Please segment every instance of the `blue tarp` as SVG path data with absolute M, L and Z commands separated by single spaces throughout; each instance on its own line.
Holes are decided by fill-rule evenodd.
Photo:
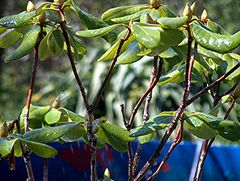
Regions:
M 81 142 L 71 143 L 63 144 L 55 143 L 51 145 L 58 150 L 58 154 L 56 157 L 49 159 L 49 181 L 76 181 L 74 180 L 83 181 L 88 181 L 90 173 L 89 165 L 90 159 L 90 154 L 88 146 Z M 203 181 L 210 181 L 214 180 L 221 181 L 233 181 L 240 180 L 240 146 L 212 146 L 205 162 L 201 179 Z M 164 166 L 157 179 L 155 180 L 168 181 L 188 181 L 191 174 L 192 167 L 194 166 L 194 157 L 196 157 L 195 153 L 199 151 L 199 144 L 185 142 L 181 144 L 174 150 L 172 155 Z M 112 178 L 116 181 L 127 181 L 127 153 L 119 153 L 109 146 L 106 146 L 104 149 L 98 150 L 97 154 L 98 170 L 99 177 L 102 178 L 105 168 L 109 168 Z M 7 181 L 17 181 L 26 180 L 26 170 L 22 159 L 18 157 L 16 164 L 16 171 L 9 171 L 6 161 L 0 164 L 0 180 Z M 143 166 L 148 159 L 152 154 L 159 142 L 157 140 L 144 145 L 139 166 Z M 32 161 L 33 169 L 36 180 L 42 180 L 43 166 L 43 160 L 35 155 L 32 155 L 31 159 Z M 168 143 L 165 147 L 162 154 L 155 164 L 154 168 L 147 173 L 150 174 L 156 169 L 157 165 L 166 153 L 171 143 Z M 133 143 L 133 148 L 136 149 L 137 143 Z

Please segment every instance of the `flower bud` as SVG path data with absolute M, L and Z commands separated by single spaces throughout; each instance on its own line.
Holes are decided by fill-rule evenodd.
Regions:
M 191 7 L 192 15 L 196 15 L 196 8 L 197 10 L 196 6 L 196 2 L 194 1 L 191 6 L 190 9 Z
M 192 18 L 192 11 L 190 6 L 188 2 L 187 3 L 183 11 L 183 16 L 188 16 L 188 20 L 191 20 Z
M 208 15 L 206 10 L 204 9 L 201 16 L 201 21 L 205 23 L 208 21 Z
M 36 9 L 34 3 L 33 5 L 32 1 L 29 1 L 27 5 L 27 12 L 30 12 Z
M 57 109 L 61 107 L 61 97 L 59 96 L 56 98 L 55 98 L 54 102 L 52 104 L 52 108 L 56 108 Z
M 160 0 L 150 0 L 150 6 L 151 4 L 153 8 L 158 9 L 159 8 L 161 4 L 160 5 Z
M 106 168 L 104 172 L 104 176 L 110 178 L 110 172 L 108 168 Z

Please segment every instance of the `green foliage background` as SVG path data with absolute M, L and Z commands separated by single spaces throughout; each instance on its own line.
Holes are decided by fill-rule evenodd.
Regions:
M 131 113 L 127 110 L 131 110 L 135 103 L 148 85 L 148 81 L 151 70 L 150 66 L 151 62 L 142 61 L 129 66 L 122 66 L 115 69 L 114 73 L 106 92 L 103 96 L 98 111 L 99 116 L 107 115 L 108 120 L 122 124 L 120 108 L 120 103 L 125 103 L 128 116 Z M 39 105 L 50 105 L 55 97 L 62 94 L 63 106 L 69 109 L 77 112 L 83 114 L 83 107 L 82 101 L 68 62 L 65 57 L 60 57 L 40 62 L 33 99 L 33 104 L 36 103 Z M 21 62 L 14 62 L 6 64 L 1 61 L 0 64 L 0 112 L 6 120 L 16 119 L 26 102 L 27 90 L 30 79 L 32 60 L 32 56 L 23 57 Z M 94 97 L 99 84 L 95 84 L 105 75 L 109 63 L 96 63 L 96 60 L 110 45 L 103 40 L 97 38 L 97 41 L 88 42 L 84 42 L 89 48 L 87 55 L 77 65 L 85 85 L 87 87 L 89 98 Z M 197 14 L 201 14 L 203 7 L 207 10 L 210 18 L 216 21 L 231 33 L 233 33 L 239 30 L 238 23 L 240 15 L 239 6 L 240 8 L 240 1 L 232 0 L 219 1 L 199 0 L 197 1 L 198 10 Z M 169 85 L 155 90 L 160 96 L 155 95 L 152 104 L 158 105 L 151 111 L 151 115 L 157 114 L 161 111 L 168 110 L 175 110 L 179 104 L 181 97 L 182 88 L 175 85 Z M 86 1 L 80 0 L 81 8 L 97 16 L 98 16 L 104 11 L 114 6 L 141 3 L 147 3 L 147 1 L 133 0 L 126 1 L 114 0 L 90 0 Z M 0 0 L 0 17 L 19 12 L 26 6 L 28 1 L 6 0 Z M 200 110 L 203 112 L 209 110 L 210 104 L 210 97 L 204 97 L 188 109 L 193 110 Z M 182 9 L 187 1 L 185 0 L 174 0 L 168 1 L 164 0 L 163 4 L 168 4 L 171 9 L 178 13 L 182 12 Z M 239 117 L 239 110 L 237 109 L 231 113 L 230 118 L 236 121 Z M 201 85 L 194 85 L 193 92 L 200 89 Z M 1 58 L 5 55 L 6 51 L 0 50 Z M 79 29 L 79 22 L 75 20 L 76 29 Z M 140 111 L 137 116 L 137 120 L 143 116 Z M 121 86 L 115 83 L 120 82 Z M 32 1 L 36 3 L 39 1 Z

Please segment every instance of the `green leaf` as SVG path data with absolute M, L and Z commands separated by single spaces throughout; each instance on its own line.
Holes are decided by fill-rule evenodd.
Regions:
M 62 34 L 60 30 L 53 30 L 48 37 L 47 42 L 48 47 L 50 51 L 50 54 L 53 56 L 57 56 L 61 54 L 63 50 L 64 43 L 64 39 Z
M 8 48 L 16 44 L 19 40 L 21 37 L 23 35 L 15 30 L 13 30 L 9 32 L 3 36 L 0 40 L 0 48 Z
M 8 28 L 15 28 L 20 26 L 26 23 L 31 19 L 36 16 L 36 12 L 34 11 L 30 11 L 32 12 L 24 12 L 14 15 L 6 16 L 0 19 L 0 26 Z
M 131 42 L 128 46 L 126 51 L 121 54 L 118 58 L 117 64 L 129 64 L 137 61 L 141 59 L 143 57 L 139 56 L 138 55 L 139 52 L 140 54 L 141 50 L 139 46 L 137 41 L 133 41 L 135 42 Z
M 49 56 L 50 58 L 50 51 L 48 47 L 47 43 L 50 33 L 48 33 L 42 40 L 40 43 L 39 48 L 39 54 L 38 52 L 39 56 L 40 61 L 41 60 L 46 60 Z
M 215 51 L 219 53 L 226 53 L 234 49 L 240 45 L 240 31 L 233 35 L 225 35 L 212 32 L 208 29 L 202 25 L 200 25 L 193 23 L 191 27 L 192 27 L 192 33 L 194 38 L 196 42 L 205 48 L 210 50 Z
M 157 21 L 162 27 L 163 28 L 172 29 L 176 29 L 183 26 L 186 22 L 188 19 L 188 17 L 186 16 L 182 17 L 168 18 L 161 18 L 157 19 Z
M 110 48 L 97 60 L 98 62 L 103 61 L 111 60 L 114 59 L 115 55 L 120 44 L 120 40 L 119 38 L 116 42 L 116 43 L 113 44 L 111 48 Z M 121 54 L 125 51 L 126 51 L 130 43 L 134 41 L 135 39 L 135 37 L 131 35 L 130 36 L 127 41 L 125 41 L 121 49 L 120 54 Z M 125 30 L 123 34 L 125 35 L 128 32 L 126 31 Z
M 22 140 L 27 144 L 31 151 L 32 152 L 39 156 L 43 158 L 50 158 L 55 156 L 56 154 L 57 156 L 57 150 L 52 147 L 45 144 L 40 143 L 26 140 Z
M 129 133 L 130 135 L 129 131 L 126 131 L 128 130 L 122 128 L 119 126 L 109 123 L 104 123 L 100 124 L 100 126 L 103 130 L 107 132 L 111 135 L 119 140 L 126 142 L 129 142 L 134 140 L 134 138 L 129 137 Z
M 47 8 L 45 9 L 46 17 L 47 19 L 53 22 L 58 23 L 62 22 L 64 19 L 61 14 L 59 10 L 57 9 L 53 9 Z
M 2 33 L 6 32 L 7 28 L 3 27 L 0 26 L 0 34 L 4 34 Z
M 140 136 L 139 135 L 138 139 L 140 143 L 140 144 L 144 144 L 150 142 L 152 139 L 154 135 L 154 133 L 151 133 L 146 135 Z
M 170 48 L 168 49 L 159 55 L 161 58 L 172 58 L 179 55 L 178 54 L 178 53 L 173 50 L 175 49 L 172 48 Z
M 168 47 L 168 48 L 171 47 L 177 46 L 178 44 L 182 42 L 185 37 L 182 31 L 181 31 L 177 29 L 164 29 L 164 31 L 161 31 L 160 34 L 161 38 L 160 45 L 162 45 Z
M 10 55 L 8 55 L 5 59 L 6 62 L 15 60 L 19 59 L 24 56 L 28 54 L 28 53 L 32 51 L 37 41 L 39 32 L 40 32 L 40 26 L 38 25 L 34 25 L 24 34 L 23 39 L 21 43 L 17 49 L 13 51 Z
M 114 19 L 127 16 L 132 15 L 141 11 L 145 9 L 149 9 L 150 8 L 149 5 L 141 4 L 139 5 L 135 5 L 123 6 L 110 9 L 106 11 L 102 14 L 102 18 L 105 22 L 109 23 L 114 22 Z
M 115 29 L 119 26 L 122 26 L 119 24 L 114 24 L 116 25 L 111 25 L 106 27 L 100 28 L 99 29 L 87 30 L 78 31 L 77 30 L 76 35 L 87 38 L 90 38 L 103 36 L 107 34 Z
M 79 123 L 76 123 L 72 124 L 68 124 L 60 126 L 50 127 L 45 128 L 35 129 L 24 134 L 23 137 L 25 139 L 31 141 L 39 142 L 44 143 L 49 143 L 53 141 L 55 141 L 65 134 L 67 132 L 72 129 L 76 127 Z
M 87 120 L 82 116 L 77 114 L 65 108 L 60 108 L 59 111 L 61 111 L 63 115 L 65 115 L 69 118 L 71 122 L 84 122 Z
M 240 123 L 235 121 L 225 120 L 221 118 L 205 113 L 197 112 L 185 112 L 186 116 L 190 119 L 192 119 L 196 120 L 205 124 L 210 128 L 217 131 L 218 132 L 220 136 L 231 141 L 235 141 L 240 140 L 240 131 L 239 133 L 240 127 Z
M 217 131 L 211 128 L 200 119 L 197 118 L 199 117 L 193 116 L 188 115 L 185 120 L 186 120 L 185 124 L 188 130 L 194 135 L 200 138 L 205 139 L 210 139 L 216 136 L 217 135 Z
M 4 138 L 0 138 L 0 153 L 2 157 L 4 157 L 10 154 L 13 148 L 15 143 L 18 139 L 17 138 L 9 140 L 8 140 Z
M 121 17 L 111 19 L 112 22 L 117 23 L 127 23 L 131 21 L 138 20 L 143 13 L 149 12 L 148 8 L 147 10 L 140 11 L 130 15 L 128 15 Z
M 159 130 L 166 128 L 170 123 L 173 118 L 173 117 L 175 113 L 173 112 L 163 112 L 158 115 L 151 118 L 145 123 L 142 125 L 135 128 L 131 130 L 131 134 L 129 135 L 132 137 L 136 137 L 151 134 Z
M 137 23 L 133 23 L 131 27 L 133 34 L 134 37 L 135 35 L 136 40 L 141 43 L 141 44 L 147 48 L 151 49 L 155 48 L 159 45 L 160 41 L 160 32 L 164 30 L 163 29 L 159 27 L 155 26 L 144 26 L 143 24 Z
M 179 83 L 183 81 L 184 81 L 184 70 L 186 65 L 184 64 L 180 66 L 178 65 L 174 66 L 172 70 L 165 75 L 160 77 L 160 78 L 157 84 L 158 86 L 162 86 L 168 83 Z
M 87 136 L 87 133 L 85 129 L 84 128 L 83 124 L 79 124 L 72 129 L 66 132 L 61 138 L 61 140 L 63 140 L 65 142 L 70 142 L 79 141 L 83 136 Z
M 61 118 L 61 113 L 62 115 L 61 111 L 60 111 L 57 109 L 53 108 L 48 112 L 47 113 L 45 116 L 45 122 L 48 124 L 54 124 L 58 122 Z

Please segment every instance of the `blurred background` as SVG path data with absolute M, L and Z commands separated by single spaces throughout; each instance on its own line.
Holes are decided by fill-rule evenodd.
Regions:
M 147 88 L 151 71 L 152 61 L 146 57 L 146 61 L 140 61 L 131 65 L 124 65 L 116 67 L 109 84 L 101 99 L 98 109 L 97 117 L 105 116 L 110 121 L 123 125 L 122 116 L 120 109 L 120 104 L 125 104 L 126 112 L 128 117 L 136 102 Z M 59 57 L 48 59 L 39 63 L 38 72 L 32 102 L 35 105 L 51 105 L 55 97 L 61 94 L 62 102 L 62 106 L 83 115 L 85 114 L 83 104 L 78 87 L 73 76 L 68 59 L 64 55 Z M 7 52 L 9 52 L 13 49 L 0 50 L 0 112 L 6 120 L 9 120 L 17 118 L 25 104 L 31 72 L 32 62 L 33 58 L 32 55 L 26 56 L 18 61 L 4 64 L 3 59 Z M 95 96 L 111 62 L 97 63 L 96 61 L 104 51 L 110 47 L 110 44 L 100 38 L 90 41 L 82 40 L 88 49 L 88 52 L 81 61 L 77 62 L 77 66 L 80 75 L 87 90 L 89 99 L 92 101 Z M 216 21 L 230 33 L 234 33 L 240 30 L 239 24 L 240 10 L 240 0 L 234 0 L 216 1 L 202 0 L 196 1 L 198 7 L 197 14 L 200 15 L 204 8 L 208 11 L 209 18 Z M 167 111 L 176 110 L 181 101 L 182 93 L 182 85 L 168 84 L 154 90 L 152 105 L 150 112 L 151 116 L 158 114 L 162 111 Z M 79 0 L 82 9 L 98 17 L 106 10 L 112 7 L 123 5 L 138 4 L 143 4 L 148 1 L 132 0 L 125 1 L 117 0 L 86 0 L 88 1 Z M 21 12 L 26 9 L 28 1 L 6 0 L 0 0 L 0 17 Z M 188 108 L 189 111 L 201 111 L 209 112 L 212 104 L 212 99 L 208 96 L 204 96 L 199 100 Z M 176 14 L 181 14 L 183 8 L 187 0 L 166 0 L 161 2 L 168 5 Z M 229 118 L 233 120 L 238 120 L 240 116 L 239 103 L 232 112 Z M 84 29 L 77 18 L 74 15 L 71 23 L 75 30 Z M 137 113 L 136 122 L 136 126 L 142 122 L 142 109 Z M 204 86 L 195 83 L 192 89 L 192 94 Z M 195 140 L 198 138 L 192 137 L 186 133 L 185 140 Z M 231 142 L 218 138 L 218 142 L 227 144 L 231 144 Z M 222 109 L 220 114 L 222 114 L 227 110 L 227 106 Z M 35 0 L 32 2 L 39 4 L 40 1 Z

